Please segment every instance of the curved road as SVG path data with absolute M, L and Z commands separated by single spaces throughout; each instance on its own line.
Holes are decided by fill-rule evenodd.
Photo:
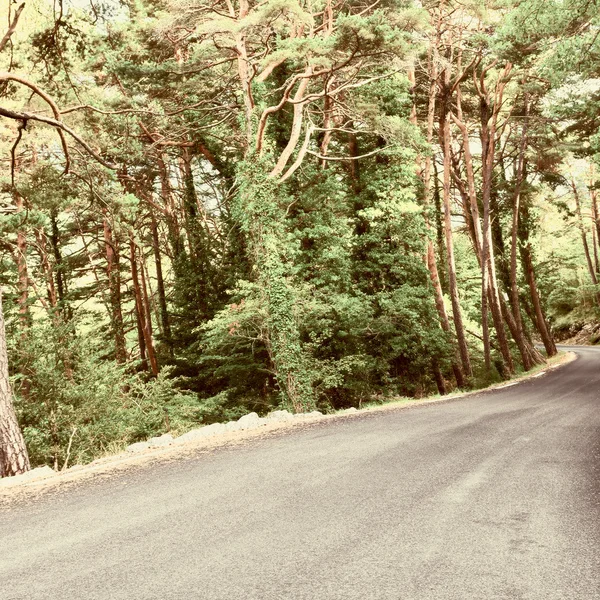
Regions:
M 71 599 L 116 600 L 371 600 L 496 600 L 596 600 L 600 598 L 600 349 L 577 347 L 578 360 L 558 370 L 519 385 L 459 400 L 402 410 L 379 412 L 324 422 L 231 447 L 90 482 L 0 510 L 0 599 L 5 600 Z

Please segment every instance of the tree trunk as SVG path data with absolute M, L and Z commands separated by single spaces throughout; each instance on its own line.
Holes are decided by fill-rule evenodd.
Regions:
M 169 356 L 173 359 L 173 342 L 167 303 L 161 257 L 157 222 L 153 210 L 150 211 L 151 221 L 150 225 L 152 237 L 152 245 L 156 271 L 158 300 L 160 312 L 160 318 L 164 340 L 167 347 Z
M 600 216 L 598 211 L 597 194 L 596 189 L 590 186 L 590 193 L 592 214 L 593 226 L 595 232 L 595 236 L 596 243 L 594 248 L 596 257 L 598 254 L 598 247 L 600 247 Z M 596 270 L 600 276 L 600 266 L 597 260 Z M 590 185 L 594 184 L 593 179 Z
M 49 238 L 54 258 L 54 271 L 56 278 L 56 284 L 58 303 L 59 308 L 62 313 L 63 319 L 66 322 L 72 318 L 72 310 L 67 300 L 68 290 L 68 283 L 65 271 L 65 266 L 60 247 L 60 234 L 58 224 L 58 216 L 56 211 L 52 210 L 50 216 L 51 229 Z
M 530 370 L 533 366 L 532 358 L 526 344 L 523 327 L 519 296 L 517 273 L 517 254 L 519 221 L 521 194 L 526 175 L 525 153 L 527 146 L 527 123 L 525 119 L 522 129 L 520 147 L 517 166 L 515 188 L 513 199 L 512 220 L 511 245 L 510 272 L 509 271 L 510 280 L 511 302 L 515 324 L 515 337 L 521 356 L 524 369 L 526 371 Z M 528 100 L 526 96 L 525 100 L 526 108 L 526 116 L 528 112 Z
M 450 187 L 451 167 L 450 126 L 449 101 L 450 73 L 447 69 L 443 75 L 444 81 L 440 105 L 440 140 L 443 150 L 444 163 L 443 186 L 444 228 L 445 232 L 448 281 L 456 334 L 463 372 L 468 378 L 472 376 L 472 370 L 462 317 L 456 273 L 452 232 L 451 209 L 451 191 Z
M 599 307 L 600 305 L 600 290 L 597 289 L 598 284 L 598 280 L 591 256 L 587 239 L 586 230 L 583 221 L 580 198 L 576 184 L 572 176 L 570 182 L 576 206 L 576 213 L 581 236 L 589 274 L 593 285 L 595 286 L 594 296 Z
M 29 325 L 29 278 L 27 262 L 27 239 L 24 227 L 20 226 L 17 233 L 16 263 L 18 274 L 18 286 L 19 294 L 18 298 L 19 314 L 19 318 L 22 336 L 24 336 Z M 21 216 L 24 211 L 24 201 L 22 196 L 15 190 L 13 194 L 16 209 L 16 213 Z
M 111 315 L 111 322 L 115 347 L 115 358 L 118 363 L 125 363 L 127 357 L 123 318 L 122 314 L 121 281 L 119 254 L 118 248 L 109 219 L 107 212 L 105 209 L 103 222 L 104 240 L 107 263 L 106 271 L 108 280 Z
M 470 231 L 472 235 L 472 242 L 482 275 L 481 294 L 482 338 L 484 353 L 484 365 L 487 372 L 491 369 L 491 343 L 490 339 L 488 306 L 489 288 L 489 281 L 486 261 L 484 253 L 483 235 L 481 225 L 479 208 L 476 193 L 475 176 L 468 129 L 464 121 L 462 109 L 462 93 L 459 85 L 457 91 L 457 115 L 454 119 L 462 134 L 462 144 L 467 182 L 467 190 L 462 189 L 462 193 L 468 197 L 463 200 L 468 205 L 471 221 Z
M 313 380 L 309 359 L 303 347 L 296 312 L 298 293 L 294 287 L 290 271 L 289 248 L 285 236 L 285 217 L 277 196 L 278 184 L 255 166 L 245 166 L 239 172 L 240 185 L 236 201 L 235 212 L 243 231 L 248 234 L 249 250 L 255 266 L 255 273 L 263 295 L 266 312 L 264 341 L 271 360 L 276 380 L 284 400 L 295 412 L 307 412 L 315 407 Z
M 531 253 L 530 244 L 521 245 L 521 256 L 527 281 L 530 291 L 530 295 L 534 310 L 536 326 L 544 345 L 548 358 L 557 354 L 557 349 L 545 317 L 541 304 L 541 300 L 537 286 Z
M 2 292 L 0 288 L 0 477 L 12 476 L 24 473 L 30 469 L 29 459 L 23 436 L 18 424 L 12 401 L 12 392 L 9 380 L 8 360 L 5 329 L 2 305 Z
M 141 288 L 144 312 L 145 312 L 145 334 L 151 368 L 154 376 L 158 376 L 159 370 L 158 361 L 154 347 L 152 325 L 152 314 L 150 302 L 150 297 L 146 280 L 146 269 L 143 255 L 140 258 L 140 267 L 139 271 L 141 280 Z
M 495 125 L 497 113 L 490 110 L 489 99 L 486 91 L 480 90 L 480 115 L 481 127 L 480 134 L 482 146 L 482 195 L 483 215 L 482 238 L 482 265 L 487 266 L 487 282 L 485 275 L 482 279 L 482 304 L 484 304 L 484 294 L 488 299 L 497 336 L 499 348 L 505 364 L 506 375 L 512 375 L 514 371 L 514 365 L 505 331 L 496 274 L 494 255 L 494 250 L 491 232 L 491 223 L 490 204 L 496 142 L 496 132 Z M 485 284 L 489 284 L 487 294 Z
M 431 181 L 432 166 L 434 174 L 434 195 L 435 205 L 436 231 L 441 260 L 443 256 L 443 229 L 440 222 L 441 207 L 440 203 L 437 171 L 434 159 L 429 153 L 425 158 L 423 168 L 420 174 L 423 184 L 423 198 L 425 209 L 425 224 L 427 231 L 432 231 L 428 211 L 430 207 Z M 434 300 L 441 328 L 444 332 L 449 333 L 451 328 L 444 303 L 443 294 L 433 242 L 428 235 L 425 262 L 428 269 L 433 288 Z M 429 84 L 427 119 L 427 146 L 432 147 L 435 121 L 435 114 L 438 71 L 436 62 L 433 58 L 433 53 L 430 48 L 428 64 Z M 465 387 L 465 380 L 460 364 L 460 356 L 455 346 L 455 355 L 452 366 L 457 386 L 461 388 Z M 446 388 L 438 365 L 434 365 L 434 376 L 440 393 Z M 417 125 L 416 107 L 413 102 L 412 120 L 413 124 Z M 440 24 L 438 21 L 437 34 L 437 42 L 439 42 Z
M 146 353 L 150 362 L 151 369 L 154 375 L 158 374 L 158 366 L 152 342 L 151 330 L 148 324 L 146 314 L 146 309 L 142 293 L 140 282 L 136 252 L 136 245 L 134 239 L 133 232 L 130 232 L 129 240 L 130 244 L 130 256 L 132 285 L 134 294 L 135 308 L 138 331 L 138 340 L 142 364 L 142 368 L 147 370 Z

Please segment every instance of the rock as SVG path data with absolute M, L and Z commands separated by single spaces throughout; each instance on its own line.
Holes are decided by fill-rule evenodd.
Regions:
M 0 479 L 0 485 L 8 487 L 19 483 L 46 477 L 56 474 L 56 472 L 51 467 L 47 466 L 38 467 L 20 475 L 13 476 Z
M 31 470 L 24 474 L 24 476 L 30 479 L 49 476 L 55 474 L 55 471 L 50 467 L 46 465 L 46 466 L 39 467 Z
M 174 439 L 172 435 L 167 433 L 161 436 L 157 437 L 150 438 L 147 443 L 152 447 L 161 447 L 168 446 L 173 444 Z
M 67 469 L 68 472 L 76 471 L 84 468 L 84 465 L 77 464 L 72 466 Z
M 150 448 L 150 444 L 147 442 L 138 442 L 127 446 L 126 451 L 129 452 L 134 453 L 141 452 L 149 448 Z
M 272 412 L 267 416 L 267 420 L 277 422 L 281 422 L 290 421 L 294 419 L 294 415 L 286 410 L 278 410 Z
M 243 416 L 239 420 L 238 418 L 238 423 L 241 430 L 254 429 L 267 424 L 268 420 L 264 418 L 260 418 L 257 413 L 253 412 Z
M 298 413 L 294 415 L 295 420 L 296 419 L 308 419 L 313 418 L 320 417 L 324 416 L 322 412 L 315 410 L 308 413 Z
M 355 413 L 359 411 L 354 407 L 352 407 L 347 409 L 346 409 L 342 412 L 347 413 Z
M 241 429 L 240 423 L 237 421 L 230 421 L 225 425 L 226 429 L 227 432 L 231 432 L 240 431 Z
M 190 431 L 177 438 L 176 443 L 184 443 L 189 441 L 209 438 L 227 432 L 225 425 L 218 423 L 213 424 L 196 429 Z

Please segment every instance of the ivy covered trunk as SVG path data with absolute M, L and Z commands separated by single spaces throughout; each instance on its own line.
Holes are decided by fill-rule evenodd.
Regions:
M 30 467 L 29 458 L 23 437 L 18 424 L 12 401 L 12 393 L 9 381 L 8 362 L 4 321 L 2 306 L 2 294 L 0 289 L 0 477 L 17 475 L 28 471 Z
M 281 188 L 274 179 L 268 178 L 265 171 L 249 161 L 241 167 L 239 181 L 240 185 L 237 199 L 236 214 L 243 231 L 247 234 L 250 255 L 267 309 L 266 343 L 277 383 L 285 403 L 290 405 L 295 412 L 305 412 L 316 408 L 312 377 L 307 356 L 302 346 L 296 310 L 299 294 L 291 279 L 291 257 L 285 234 L 285 214 L 279 197 Z

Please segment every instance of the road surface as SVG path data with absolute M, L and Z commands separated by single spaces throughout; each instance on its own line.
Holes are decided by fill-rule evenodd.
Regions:
M 231 447 L 90 482 L 0 510 L 0 599 L 5 600 L 173 600 L 451 600 L 600 600 L 600 349 L 577 348 L 578 360 L 544 376 L 502 390 L 416 408 L 371 413 L 324 422 Z

